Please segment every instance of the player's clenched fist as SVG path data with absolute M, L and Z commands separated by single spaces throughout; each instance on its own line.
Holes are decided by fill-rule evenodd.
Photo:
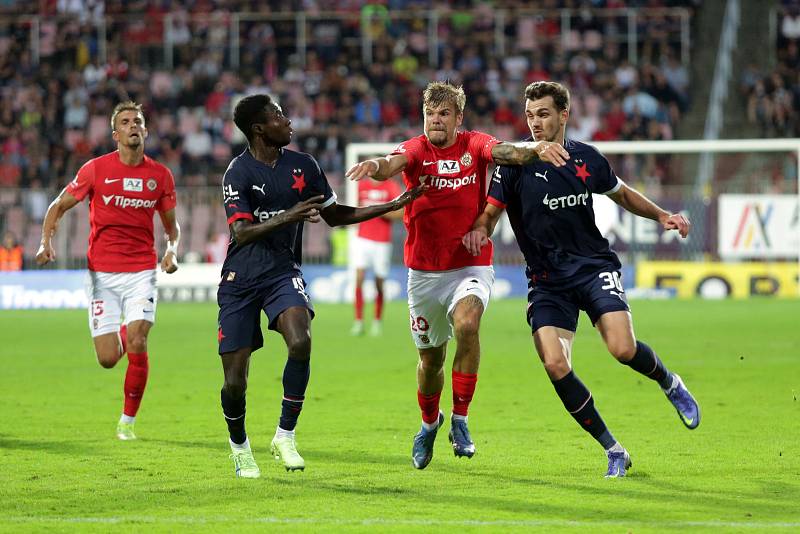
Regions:
M 50 242 L 41 244 L 36 254 L 36 261 L 38 265 L 44 265 L 50 262 L 55 260 L 55 252 Z
M 676 214 L 672 214 L 660 221 L 665 230 L 677 230 L 682 238 L 686 238 L 691 228 L 691 224 L 688 219 L 682 214 L 678 213 Z

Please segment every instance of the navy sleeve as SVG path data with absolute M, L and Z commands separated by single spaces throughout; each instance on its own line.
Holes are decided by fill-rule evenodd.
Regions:
M 492 175 L 488 196 L 488 202 L 496 206 L 504 209 L 508 204 L 517 194 L 517 184 L 521 167 L 517 166 L 508 166 L 498 165 Z
M 311 175 L 308 180 L 308 186 L 304 195 L 302 196 L 303 200 L 319 195 L 323 195 L 323 209 L 337 202 L 337 196 L 330 186 L 326 176 L 316 160 L 312 157 L 308 156 L 311 163 L 309 171 Z
M 615 192 L 619 187 L 620 182 L 607 159 L 603 155 L 598 152 L 594 152 L 594 159 L 595 165 L 594 174 L 588 182 L 589 189 L 594 193 L 603 194 L 607 194 Z
M 223 177 L 223 198 L 227 219 L 229 225 L 235 221 L 241 219 L 252 221 L 254 220 L 249 200 L 249 192 L 247 186 L 248 181 L 244 172 L 239 168 L 233 162 L 226 171 Z

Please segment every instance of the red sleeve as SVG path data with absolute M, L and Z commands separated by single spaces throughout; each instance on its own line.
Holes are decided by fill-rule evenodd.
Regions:
M 175 185 L 174 179 L 173 175 L 169 169 L 165 167 L 164 186 L 162 195 L 159 199 L 156 208 L 160 212 L 165 212 L 175 208 L 177 203 Z
M 398 145 L 390 155 L 405 155 L 407 159 L 407 163 L 405 171 L 410 175 L 415 175 L 417 171 L 420 167 L 424 157 L 423 148 L 423 144 L 420 138 L 416 137 L 408 140 Z
M 470 141 L 470 147 L 472 152 L 480 155 L 480 156 L 487 164 L 493 162 L 492 149 L 493 147 L 501 142 L 493 136 L 482 132 L 474 131 Z
M 81 201 L 94 189 L 95 171 L 95 164 L 94 160 L 90 160 L 79 169 L 74 179 L 64 189 L 79 201 Z

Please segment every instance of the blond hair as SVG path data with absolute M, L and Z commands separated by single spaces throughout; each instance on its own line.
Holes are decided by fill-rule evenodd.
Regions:
M 140 114 L 144 117 L 142 105 L 135 102 L 131 100 L 127 100 L 129 101 L 122 102 L 115 106 L 111 116 L 111 126 L 112 130 L 116 130 L 115 121 L 118 114 L 124 111 L 135 111 Z
M 463 113 L 466 102 L 466 97 L 462 86 L 456 86 L 448 81 L 442 82 L 432 82 L 428 84 L 423 93 L 423 108 L 436 108 L 446 104 L 453 104 L 458 113 Z

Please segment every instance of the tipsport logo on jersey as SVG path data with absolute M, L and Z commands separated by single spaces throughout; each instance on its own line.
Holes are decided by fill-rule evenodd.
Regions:
M 446 189 L 456 190 L 462 187 L 475 184 L 477 183 L 477 177 L 476 172 L 472 174 L 464 177 L 456 178 L 447 178 L 439 176 L 429 176 L 425 183 L 429 184 L 431 188 L 439 190 Z

